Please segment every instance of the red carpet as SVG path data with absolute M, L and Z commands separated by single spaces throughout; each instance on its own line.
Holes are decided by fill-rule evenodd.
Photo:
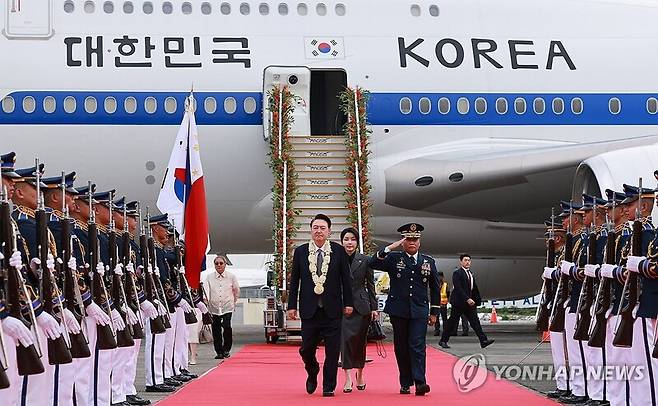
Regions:
M 484 385 L 468 393 L 459 392 L 451 373 L 457 358 L 429 347 L 427 354 L 427 376 L 432 392 L 423 398 L 412 395 L 400 395 L 397 368 L 392 346 L 387 346 L 388 357 L 384 359 L 377 356 L 374 346 L 368 346 L 368 357 L 375 361 L 366 365 L 365 374 L 367 385 L 366 391 L 355 391 L 347 394 L 341 393 L 344 382 L 343 370 L 339 369 L 338 384 L 335 398 L 321 398 L 321 372 L 318 391 L 312 395 L 305 394 L 306 374 L 296 346 L 288 345 L 248 345 L 217 368 L 188 384 L 184 388 L 158 404 L 163 406 L 184 405 L 280 405 L 295 406 L 310 402 L 317 403 L 324 402 L 334 404 L 357 404 L 377 406 L 413 404 L 451 405 L 484 404 L 488 406 L 531 405 L 555 405 L 557 404 L 519 385 L 506 381 L 497 381 L 490 372 Z M 317 353 L 321 363 L 324 350 L 321 346 Z

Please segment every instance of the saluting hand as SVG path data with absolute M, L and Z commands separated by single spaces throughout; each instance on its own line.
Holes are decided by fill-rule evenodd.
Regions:
M 405 238 L 403 238 L 387 246 L 388 250 L 392 251 L 399 247 L 404 242 Z

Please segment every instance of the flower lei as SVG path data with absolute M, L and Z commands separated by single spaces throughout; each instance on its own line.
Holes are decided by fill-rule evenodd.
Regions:
M 329 240 L 325 241 L 323 247 L 321 248 L 324 254 L 321 269 L 320 268 L 321 274 L 317 275 L 317 262 L 315 252 L 318 250 L 311 251 L 310 247 L 314 247 L 315 243 L 312 239 L 309 243 L 309 253 L 308 257 L 309 265 L 309 269 L 313 281 L 315 285 L 314 292 L 319 295 L 324 292 L 324 283 L 325 283 L 331 258 L 331 245 Z

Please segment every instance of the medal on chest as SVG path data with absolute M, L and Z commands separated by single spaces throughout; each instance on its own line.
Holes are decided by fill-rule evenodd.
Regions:
M 424 276 L 429 276 L 431 272 L 431 267 L 429 262 L 424 262 L 421 267 L 421 274 Z

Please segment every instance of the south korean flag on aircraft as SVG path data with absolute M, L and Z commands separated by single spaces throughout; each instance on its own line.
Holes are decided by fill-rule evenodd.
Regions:
M 202 268 L 205 263 L 205 256 L 210 250 L 208 215 L 205 191 L 204 179 L 200 155 L 200 147 L 194 113 L 195 100 L 191 94 L 185 101 L 185 113 L 176 138 L 160 193 L 156 204 L 162 213 L 167 213 L 170 220 L 185 240 L 185 265 L 188 282 L 192 288 L 198 287 Z
M 305 49 L 306 59 L 342 59 L 345 57 L 344 48 L 344 42 L 342 37 L 307 37 L 304 39 L 305 43 Z

